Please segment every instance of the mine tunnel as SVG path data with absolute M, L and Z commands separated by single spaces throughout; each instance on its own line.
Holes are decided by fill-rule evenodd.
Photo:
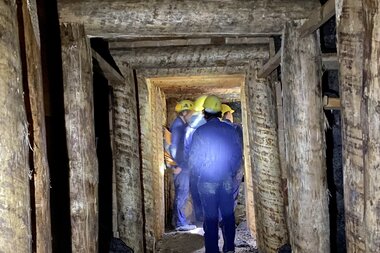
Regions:
M 379 172 L 380 156 L 379 111 L 380 92 L 378 67 L 380 8 L 377 0 L 279 0 L 145 1 L 125 0 L 0 0 L 0 191 L 0 252 L 8 253 L 131 252 L 204 252 L 203 226 L 184 232 L 175 231 L 173 223 L 174 190 L 172 170 L 166 166 L 164 156 L 164 134 L 177 115 L 175 111 L 176 104 L 183 99 L 195 100 L 202 95 L 214 95 L 234 109 L 234 119 L 243 129 L 243 178 L 234 215 L 236 224 L 235 252 L 282 253 L 286 252 L 309 253 L 380 252 L 380 187 Z M 189 220 L 194 219 L 190 196 L 185 210 Z M 220 250 L 223 244 L 223 235 L 219 235 Z

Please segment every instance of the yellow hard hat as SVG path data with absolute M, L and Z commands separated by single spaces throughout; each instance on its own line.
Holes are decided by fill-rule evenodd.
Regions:
M 193 110 L 196 112 L 202 112 L 204 109 L 203 105 L 207 97 L 207 95 L 202 95 L 204 96 L 201 96 L 195 100 Z
M 193 102 L 189 100 L 183 100 L 179 102 L 178 102 L 175 107 L 175 111 L 178 113 L 186 110 L 192 110 L 193 108 Z
M 228 112 L 234 113 L 234 111 L 231 107 L 226 104 L 222 104 L 221 107 L 221 111 L 223 116 L 226 112 Z
M 203 106 L 205 111 L 211 113 L 217 113 L 221 111 L 221 102 L 219 98 L 217 96 L 211 95 L 206 98 L 204 103 Z

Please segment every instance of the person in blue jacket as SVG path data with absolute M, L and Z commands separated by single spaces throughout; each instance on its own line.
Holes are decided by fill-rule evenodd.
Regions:
M 240 166 L 242 158 L 242 147 L 240 142 L 240 138 L 236 130 L 230 125 L 220 120 L 221 114 L 221 103 L 218 97 L 214 96 L 208 96 L 204 103 L 204 115 L 207 123 L 201 126 L 194 132 L 189 155 L 189 168 L 198 174 L 198 190 L 200 195 L 204 216 L 204 222 L 203 227 L 205 232 L 204 237 L 206 253 L 219 253 L 218 243 L 219 215 L 219 209 L 222 217 L 222 230 L 224 241 L 223 252 L 234 252 L 235 228 L 233 188 L 233 180 Z
M 203 106 L 204 102 L 208 95 L 203 95 L 195 100 L 191 116 L 187 119 L 188 125 L 185 131 L 185 142 L 184 146 L 185 152 L 185 160 L 188 160 L 189 156 L 190 147 L 192 140 L 192 136 L 196 129 L 206 123 L 203 113 Z M 198 191 L 198 178 L 195 174 L 194 171 L 190 170 L 190 191 L 192 199 L 193 209 L 195 216 L 195 224 L 198 225 L 203 222 L 203 212 L 201 202 Z
M 173 212 L 174 217 L 175 227 L 177 231 L 186 231 L 191 230 L 196 228 L 196 226 L 192 225 L 187 221 L 185 212 L 186 202 L 188 198 L 189 194 L 189 181 L 190 173 L 187 165 L 187 161 L 184 154 L 184 148 L 185 130 L 187 126 L 186 117 L 190 114 L 193 107 L 193 102 L 189 100 L 183 100 L 176 104 L 175 110 L 178 114 L 177 118 L 173 122 L 170 128 L 171 134 L 171 144 L 169 148 L 170 154 L 176 164 L 173 170 L 173 174 L 175 193 Z
M 226 104 L 222 104 L 221 107 L 222 116 L 222 120 L 228 124 L 229 124 L 234 127 L 236 131 L 237 131 L 240 138 L 241 145 L 243 145 L 243 134 L 242 127 L 240 124 L 234 123 L 233 115 L 234 111 L 230 106 Z M 243 172 L 242 165 L 238 170 L 234 179 L 234 188 L 233 192 L 234 198 L 234 209 L 235 209 L 237 205 L 240 186 L 241 183 L 243 178 L 244 173 Z

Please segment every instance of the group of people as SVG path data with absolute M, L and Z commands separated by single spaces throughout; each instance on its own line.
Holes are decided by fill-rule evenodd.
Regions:
M 170 129 L 172 138 L 169 148 L 170 154 L 176 164 L 173 168 L 173 175 L 175 191 L 174 208 L 174 215 L 176 230 L 183 231 L 191 230 L 197 227 L 187 222 L 185 211 L 186 203 L 190 192 L 193 202 L 193 207 L 196 220 L 203 223 L 205 245 L 206 253 L 219 252 L 218 242 L 219 226 L 222 230 L 224 242 L 223 252 L 234 252 L 235 226 L 235 218 L 234 213 L 242 175 L 241 165 L 242 157 L 242 130 L 239 124 L 234 124 L 232 115 L 234 111 L 227 105 L 222 103 L 218 97 L 211 95 L 199 97 L 194 103 L 189 100 L 182 100 L 174 107 L 178 115 L 173 122 Z

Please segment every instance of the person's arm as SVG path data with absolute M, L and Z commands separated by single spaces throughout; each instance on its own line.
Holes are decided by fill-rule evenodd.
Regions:
M 172 132 L 171 139 L 171 144 L 169 148 L 170 154 L 172 156 L 173 160 L 177 162 L 176 158 L 178 145 L 179 145 L 181 134 L 181 126 L 175 121 L 172 126 L 171 129 L 171 134 Z
M 192 128 L 188 126 L 185 131 L 184 146 L 184 157 L 185 161 L 188 161 L 189 157 L 190 150 L 190 146 L 192 141 L 192 137 L 195 130 L 195 129 Z

